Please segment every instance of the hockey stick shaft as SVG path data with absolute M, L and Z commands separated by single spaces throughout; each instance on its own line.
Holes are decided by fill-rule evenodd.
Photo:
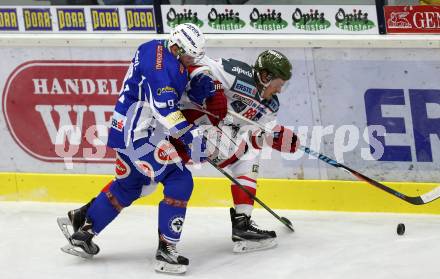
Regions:
M 207 161 L 216 169 L 226 177 L 248 195 L 250 198 L 258 203 L 271 214 L 293 232 L 294 232 L 294 229 L 292 224 L 290 220 L 284 217 L 281 217 L 277 214 L 261 200 L 248 190 L 232 176 L 214 163 L 210 158 L 207 158 Z M 192 102 L 193 105 L 197 107 L 200 111 L 216 118 L 218 118 L 218 116 L 208 111 L 201 106 L 196 103 Z M 228 137 L 234 144 L 236 143 L 233 140 Z
M 413 196 L 408 196 L 381 183 L 366 176 L 322 154 L 312 150 L 309 148 L 304 146 L 300 146 L 300 150 L 317 158 L 337 168 L 339 168 L 351 174 L 360 180 L 364 181 L 390 194 L 411 204 L 416 205 L 422 205 L 434 201 L 440 197 L 440 187 L 437 187 L 432 190 L 424 195 L 412 197 Z
M 364 175 L 334 160 L 329 157 L 318 152 L 314 151 L 307 147 L 301 145 L 299 149 L 334 167 L 339 168 L 353 175 L 357 178 L 370 184 L 404 201 L 414 205 L 421 205 L 426 204 L 440 198 L 440 186 L 438 186 L 427 193 L 420 196 L 416 196 L 414 197 L 406 195 L 383 184 Z M 262 125 L 252 120 L 246 118 L 235 112 L 227 111 L 232 115 L 252 125 L 255 125 L 265 132 L 269 131 Z
M 257 197 L 254 195 L 242 185 L 233 177 L 227 172 L 219 167 L 209 158 L 207 158 L 207 161 L 216 169 L 225 176 L 232 182 L 236 185 L 250 197 L 250 198 L 258 203 L 271 214 L 293 232 L 294 232 L 294 230 L 291 221 L 284 217 L 281 217 L 277 214 L 263 202 Z

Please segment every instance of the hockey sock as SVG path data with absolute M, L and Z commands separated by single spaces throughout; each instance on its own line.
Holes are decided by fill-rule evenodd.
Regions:
M 96 234 L 100 233 L 119 213 L 119 212 L 111 203 L 105 192 L 101 192 L 97 197 L 90 207 L 87 213 L 87 217 L 91 220 L 93 225 L 92 228 L 93 232 Z
M 187 203 L 191 196 L 193 188 L 193 182 L 191 173 L 188 169 L 184 167 L 183 170 L 176 168 L 170 173 L 163 182 L 164 188 L 164 199 L 159 204 L 159 231 L 165 240 L 172 243 L 176 243 L 179 241 L 185 217 Z
M 249 216 L 251 215 L 253 209 L 254 201 L 252 198 L 237 185 L 232 184 L 231 187 L 231 191 L 233 198 L 235 208 L 237 213 L 243 213 Z M 242 185 L 244 186 L 248 191 L 254 195 L 256 195 L 256 188 L 249 186 Z
M 167 197 L 159 203 L 159 230 L 165 240 L 172 243 L 177 243 L 180 239 L 181 232 L 182 230 L 186 212 L 186 201 L 177 200 Z

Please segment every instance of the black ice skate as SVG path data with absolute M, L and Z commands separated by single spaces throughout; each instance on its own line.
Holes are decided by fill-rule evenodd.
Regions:
M 275 231 L 262 230 L 251 220 L 250 216 L 243 214 L 237 214 L 234 208 L 230 208 L 230 212 L 232 225 L 232 230 L 233 252 L 239 253 L 248 252 L 266 249 L 271 248 L 277 245 L 276 239 L 276 235 Z
M 90 202 L 83 206 L 77 209 L 70 210 L 67 214 L 70 221 L 72 225 L 74 232 L 76 232 L 85 224 L 87 211 L 91 204 L 95 199 L 94 197 Z
M 99 248 L 92 240 L 94 235 L 91 229 L 92 225 L 86 218 L 86 214 L 88 209 L 93 201 L 93 200 L 79 209 L 75 209 L 68 212 L 68 217 L 61 217 L 57 218 L 58 225 L 69 243 L 61 248 L 62 251 L 73 255 L 85 258 L 91 258 L 99 252 Z M 69 226 L 71 226 L 73 230 L 73 234 L 69 229 Z M 76 247 L 81 249 L 75 249 Z
M 176 245 L 168 242 L 159 234 L 159 243 L 158 248 L 156 253 L 156 257 L 155 270 L 158 272 L 168 273 L 181 274 L 186 272 L 189 261 L 187 258 L 180 255 L 179 254 L 176 249 Z

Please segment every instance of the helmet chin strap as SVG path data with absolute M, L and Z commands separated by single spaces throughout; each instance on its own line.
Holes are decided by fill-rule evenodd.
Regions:
M 271 81 L 270 79 L 267 83 L 265 83 L 262 81 L 260 73 L 257 70 L 257 74 L 258 80 L 263 87 L 262 89 L 263 93 L 264 91 L 269 85 Z
M 176 52 L 176 57 L 180 62 L 181 55 L 182 57 L 185 53 L 182 48 L 178 47 L 177 51 Z
M 180 58 L 184 53 L 185 55 L 185 52 L 181 47 L 176 44 L 171 45 L 171 44 L 168 43 L 167 49 L 168 49 L 172 54 L 171 47 L 175 45 L 177 48 L 177 52 L 176 50 L 175 55 L 176 59 L 180 60 Z

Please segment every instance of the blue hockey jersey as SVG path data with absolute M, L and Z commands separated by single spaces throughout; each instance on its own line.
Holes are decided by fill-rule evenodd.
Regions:
M 112 117 L 108 141 L 108 147 L 123 149 L 138 140 L 150 137 L 155 130 L 163 130 L 165 134 L 178 138 L 190 130 L 191 126 L 180 111 L 177 106 L 188 82 L 188 74 L 185 68 L 167 48 L 167 41 L 159 40 L 154 40 L 143 44 L 139 47 L 128 69 L 121 92 Z

